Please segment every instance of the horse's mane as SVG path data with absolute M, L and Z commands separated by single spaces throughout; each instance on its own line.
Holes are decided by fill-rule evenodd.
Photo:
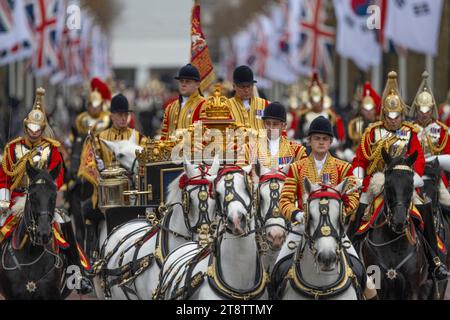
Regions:
M 168 191 L 168 195 L 167 199 L 166 204 L 173 204 L 181 201 L 182 195 L 182 191 L 179 187 L 179 181 L 184 174 L 185 173 L 182 173 L 175 179 L 169 184 Z

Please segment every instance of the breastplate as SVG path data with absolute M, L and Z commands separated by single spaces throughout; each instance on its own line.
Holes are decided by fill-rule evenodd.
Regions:
M 42 170 L 46 170 L 49 162 L 51 150 L 51 146 L 47 144 L 48 145 L 41 146 L 36 148 L 36 153 L 31 160 L 34 167 Z M 15 160 L 16 165 L 25 155 L 29 153 L 32 149 L 24 144 L 16 144 L 14 150 Z M 24 188 L 28 186 L 28 178 L 25 174 L 22 183 L 21 181 L 20 187 Z
M 381 143 L 388 143 L 385 147 L 386 150 L 391 157 L 396 157 L 403 156 L 407 153 L 408 149 L 408 145 L 411 138 L 411 130 L 406 130 L 402 128 L 394 132 L 389 131 L 384 128 L 378 128 L 375 132 L 375 140 L 376 144 Z
M 434 155 L 432 150 L 430 148 L 429 142 L 430 143 L 435 147 L 438 147 L 441 133 L 441 127 L 436 123 L 432 123 L 425 128 L 420 127 L 420 131 L 418 135 L 419 140 L 423 151 L 426 158 L 428 156 Z

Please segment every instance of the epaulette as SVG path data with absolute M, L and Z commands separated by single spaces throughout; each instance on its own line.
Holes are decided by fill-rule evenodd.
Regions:
M 365 130 L 370 130 L 372 129 L 380 126 L 384 124 L 383 123 L 382 121 L 378 121 L 376 122 L 375 122 L 369 125 L 367 129 Z
M 61 143 L 58 141 L 57 140 L 46 137 L 43 137 L 43 141 L 44 140 L 48 142 L 53 146 L 57 148 L 61 146 Z
M 412 122 L 408 121 L 404 121 L 403 123 L 402 121 L 402 125 L 407 127 L 411 129 L 414 133 L 419 133 L 420 131 L 420 130 L 417 126 L 417 125 Z
M 13 139 L 14 140 L 9 141 L 5 147 L 5 150 L 12 144 L 20 142 L 24 139 L 24 138 L 20 136 Z
M 436 120 L 436 124 L 437 123 L 446 131 L 448 131 L 448 126 L 440 121 L 438 120 Z

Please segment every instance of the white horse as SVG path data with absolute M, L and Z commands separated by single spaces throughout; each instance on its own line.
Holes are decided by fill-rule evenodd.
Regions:
M 109 141 L 104 139 L 100 139 L 102 143 L 104 143 L 113 153 L 120 165 L 124 168 L 129 172 L 134 172 L 137 170 L 136 157 L 136 151 L 142 151 L 143 149 L 136 140 L 135 133 L 134 129 L 129 139 L 127 140 Z
M 100 263 L 97 267 L 99 277 L 95 283 L 97 296 L 101 298 L 106 297 L 114 299 L 151 299 L 159 279 L 160 267 L 166 255 L 184 242 L 198 240 L 197 231 L 201 224 L 209 223 L 215 218 L 215 202 L 212 191 L 213 182 L 221 165 L 216 157 L 211 167 L 195 166 L 185 162 L 185 173 L 182 174 L 169 185 L 168 199 L 166 205 L 168 209 L 160 225 L 153 225 L 150 221 L 143 219 L 137 219 L 126 223 L 113 231 L 102 245 L 100 253 Z M 180 180 L 184 185 L 180 188 Z
M 167 257 L 162 269 L 160 283 L 157 289 L 157 299 L 173 299 L 214 300 L 233 299 L 243 300 L 254 299 L 268 299 L 267 291 L 268 275 L 265 271 L 259 255 L 255 235 L 256 217 L 252 208 L 253 189 L 249 183 L 249 174 L 251 166 L 243 168 L 237 167 L 226 167 L 222 169 L 216 181 L 217 204 L 219 211 L 220 218 L 215 229 L 215 238 L 212 242 L 205 246 L 198 242 L 187 243 L 178 248 Z
M 294 300 L 317 299 L 346 300 L 355 300 L 359 298 L 358 292 L 355 288 L 358 284 L 349 266 L 348 255 L 344 255 L 345 249 L 342 239 L 345 237 L 343 219 L 342 195 L 346 189 L 347 179 L 334 188 L 328 187 L 324 188 L 320 185 L 312 185 L 306 177 L 304 201 L 306 207 L 305 214 L 305 225 L 296 242 L 289 238 L 284 246 L 296 247 L 293 257 L 280 255 L 272 274 L 272 285 L 275 291 L 274 298 L 279 299 Z
M 287 228 L 285 219 L 282 217 L 279 205 L 279 198 L 289 170 L 289 165 L 284 166 L 282 169 L 272 170 L 260 164 L 259 183 L 259 203 L 258 210 L 260 218 L 263 220 L 266 227 L 265 232 L 267 244 L 262 253 L 262 257 L 266 270 L 271 271 L 287 235 Z
M 119 163 L 124 168 L 129 172 L 136 173 L 138 168 L 136 161 L 136 151 L 142 151 L 143 149 L 136 140 L 135 133 L 134 129 L 132 133 L 128 140 L 109 141 L 104 139 L 100 139 L 111 151 L 114 155 Z M 107 230 L 106 223 L 105 219 L 101 219 L 96 227 L 98 238 L 98 243 L 100 244 L 104 242 L 107 236 Z

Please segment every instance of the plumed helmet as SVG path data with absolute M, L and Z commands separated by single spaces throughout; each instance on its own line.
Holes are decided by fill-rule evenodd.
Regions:
M 365 82 L 364 86 L 363 86 L 361 102 L 361 109 L 364 109 L 368 111 L 375 109 L 376 109 L 376 113 L 379 115 L 381 111 L 381 99 L 380 97 L 375 90 L 374 90 L 369 82 Z
M 399 91 L 397 79 L 397 73 L 393 71 L 388 74 L 388 79 L 384 91 L 382 98 L 382 105 L 381 120 L 384 121 L 388 117 L 394 119 L 400 115 L 404 115 L 408 108 L 407 106 L 401 97 Z
M 431 89 L 428 82 L 429 74 L 426 70 L 422 75 L 422 81 L 418 90 L 411 109 L 410 112 L 410 117 L 415 118 L 419 109 L 422 113 L 426 113 L 433 109 L 432 116 L 434 120 L 438 119 L 438 112 L 435 99 Z
M 315 72 L 312 77 L 310 85 L 308 89 L 308 94 L 311 101 L 317 103 L 323 101 L 324 95 L 324 90 L 320 81 L 317 73 Z
M 40 130 L 44 131 L 47 125 L 47 121 L 46 119 L 44 103 L 43 99 L 45 95 L 45 90 L 42 88 L 38 88 L 36 91 L 36 96 L 34 104 L 32 109 L 24 120 L 24 128 L 28 129 L 34 132 L 36 132 Z

